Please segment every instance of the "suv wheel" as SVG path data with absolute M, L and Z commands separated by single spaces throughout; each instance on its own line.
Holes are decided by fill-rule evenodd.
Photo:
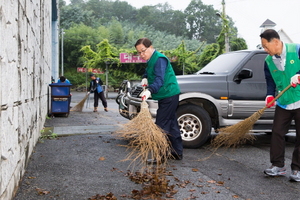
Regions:
M 177 112 L 177 119 L 179 126 L 183 142 L 183 146 L 186 148 L 197 148 L 201 146 L 205 143 L 206 143 L 209 138 L 211 135 L 211 128 L 212 130 L 211 120 L 209 114 L 202 107 L 194 105 L 183 105 L 178 107 Z

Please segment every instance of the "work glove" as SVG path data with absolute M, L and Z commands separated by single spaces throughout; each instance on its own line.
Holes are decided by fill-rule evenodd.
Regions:
M 148 86 L 148 82 L 147 78 L 143 78 L 141 82 L 141 85 L 144 87 Z
M 265 100 L 265 101 L 267 108 L 269 108 L 273 106 L 275 106 L 275 100 L 271 105 L 270 102 L 274 100 L 274 96 L 270 95 L 268 95 Z
M 292 87 L 296 87 L 298 83 L 299 85 L 300 81 L 299 82 L 300 75 L 299 74 L 297 74 L 292 77 L 291 78 L 291 82 L 290 80 Z
M 145 101 L 150 97 L 151 93 L 148 89 L 145 89 L 141 94 L 142 100 Z

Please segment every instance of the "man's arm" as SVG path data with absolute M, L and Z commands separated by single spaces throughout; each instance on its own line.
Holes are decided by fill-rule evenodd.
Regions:
M 264 64 L 264 70 L 265 76 L 267 87 L 267 92 L 266 96 L 270 95 L 275 96 L 276 86 L 276 85 L 271 75 L 270 71 L 266 62 Z
M 163 86 L 164 82 L 165 73 L 168 63 L 167 59 L 165 58 L 159 58 L 156 63 L 154 69 L 155 77 L 154 81 L 150 86 L 149 84 L 148 88 L 151 93 L 157 93 L 162 86 Z

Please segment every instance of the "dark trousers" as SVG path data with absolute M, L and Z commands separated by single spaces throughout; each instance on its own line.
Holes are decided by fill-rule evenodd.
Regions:
M 94 107 L 98 107 L 98 104 L 99 98 L 101 99 L 103 107 L 105 108 L 107 107 L 107 103 L 106 99 L 104 95 L 104 92 L 103 91 L 99 93 L 95 91 L 94 94 Z
M 173 149 L 172 153 L 175 153 L 179 155 L 182 155 L 183 151 L 182 140 L 177 120 L 176 111 L 176 110 L 178 106 L 179 99 L 179 95 L 176 95 L 171 97 L 163 99 L 158 101 L 158 108 L 156 117 L 156 121 L 155 123 L 166 132 L 171 144 Z
M 300 107 L 299 109 L 291 110 L 287 110 L 282 108 L 278 106 L 276 106 L 275 110 L 274 121 L 272 131 L 271 144 L 270 153 L 270 157 L 271 163 L 275 166 L 279 167 L 283 167 L 284 166 L 285 158 L 285 136 L 288 132 L 291 122 L 294 118 L 295 122 L 296 130 L 296 140 L 292 157 L 291 169 L 294 170 L 300 170 Z

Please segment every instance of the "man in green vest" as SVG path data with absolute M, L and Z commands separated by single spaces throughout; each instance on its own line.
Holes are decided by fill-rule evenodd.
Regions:
M 260 35 L 262 47 L 269 54 L 265 60 L 265 66 L 264 68 L 267 86 L 266 106 L 271 107 L 276 105 L 272 133 L 270 152 L 270 159 L 272 166 L 264 171 L 264 173 L 270 176 L 286 175 L 285 160 L 285 136 L 288 132 L 291 123 L 294 118 L 296 130 L 296 140 L 292 158 L 290 180 L 293 181 L 300 181 L 300 85 L 298 87 L 300 74 L 300 44 L 286 44 L 281 41 L 277 32 L 272 29 L 267 29 Z M 290 84 L 293 85 L 274 103 L 270 103 L 274 98 L 276 91 L 280 92 Z
M 170 62 L 168 58 L 164 55 L 153 48 L 152 43 L 148 38 L 141 38 L 136 42 L 135 47 L 141 58 L 147 61 L 147 67 L 144 75 L 142 81 L 142 85 L 146 87 L 146 89 L 141 95 L 143 100 L 147 100 L 151 96 L 153 100 L 158 100 L 158 108 L 155 123 L 167 133 L 173 149 L 172 156 L 177 160 L 181 160 L 182 158 L 183 149 L 182 140 L 177 120 L 176 114 L 176 110 L 178 106 L 180 90 L 176 77 Z

